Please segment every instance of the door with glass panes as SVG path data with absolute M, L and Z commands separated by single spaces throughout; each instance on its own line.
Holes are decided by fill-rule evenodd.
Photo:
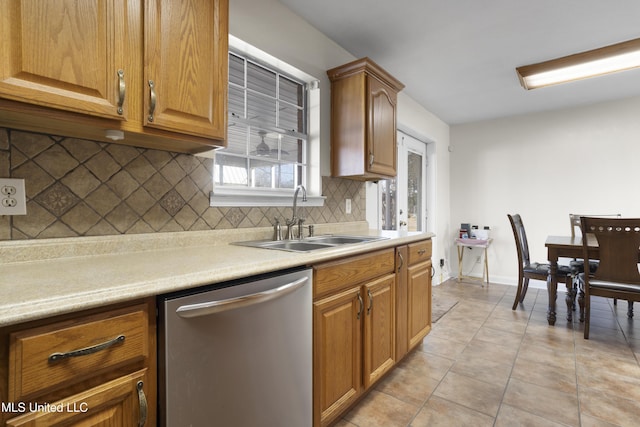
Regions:
M 427 217 L 426 191 L 427 185 L 427 144 L 420 141 L 402 132 L 397 132 L 398 154 L 397 176 L 393 179 L 381 180 L 378 187 L 379 190 L 381 229 L 388 230 L 426 231 Z

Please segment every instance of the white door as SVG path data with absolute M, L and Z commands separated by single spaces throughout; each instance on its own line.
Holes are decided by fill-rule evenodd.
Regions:
M 398 161 L 397 178 L 380 181 L 379 190 L 381 228 L 387 230 L 426 231 L 427 217 L 427 144 L 416 139 L 399 131 L 397 136 L 398 146 Z

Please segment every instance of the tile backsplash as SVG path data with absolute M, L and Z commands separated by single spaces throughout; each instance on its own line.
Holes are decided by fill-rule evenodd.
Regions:
M 27 216 L 0 216 L 0 240 L 9 240 L 203 230 L 270 226 L 275 217 L 286 218 L 291 216 L 291 207 L 209 207 L 209 196 L 212 186 L 213 160 L 191 155 L 69 138 L 0 128 L 0 177 L 25 178 L 27 202 Z M 365 220 L 365 188 L 362 182 L 323 176 L 323 195 L 327 197 L 324 207 L 302 207 L 301 215 L 307 218 L 306 224 L 334 223 Z M 346 215 L 344 203 L 345 198 L 352 198 L 352 213 Z

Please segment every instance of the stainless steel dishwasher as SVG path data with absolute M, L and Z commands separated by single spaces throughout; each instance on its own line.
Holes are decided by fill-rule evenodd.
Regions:
M 197 427 L 221 426 L 228 427 L 303 427 L 312 425 L 312 270 L 306 269 L 222 284 L 192 292 L 167 295 L 160 298 L 159 311 L 159 407 L 161 424 L 170 427 L 192 426 Z

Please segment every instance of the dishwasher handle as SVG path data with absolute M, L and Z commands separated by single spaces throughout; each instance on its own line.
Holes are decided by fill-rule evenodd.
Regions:
M 293 292 L 303 286 L 309 279 L 308 277 L 303 277 L 290 283 L 265 291 L 233 298 L 221 300 L 180 306 L 176 310 L 177 315 L 183 318 L 190 318 L 219 313 L 269 301 L 286 295 Z

